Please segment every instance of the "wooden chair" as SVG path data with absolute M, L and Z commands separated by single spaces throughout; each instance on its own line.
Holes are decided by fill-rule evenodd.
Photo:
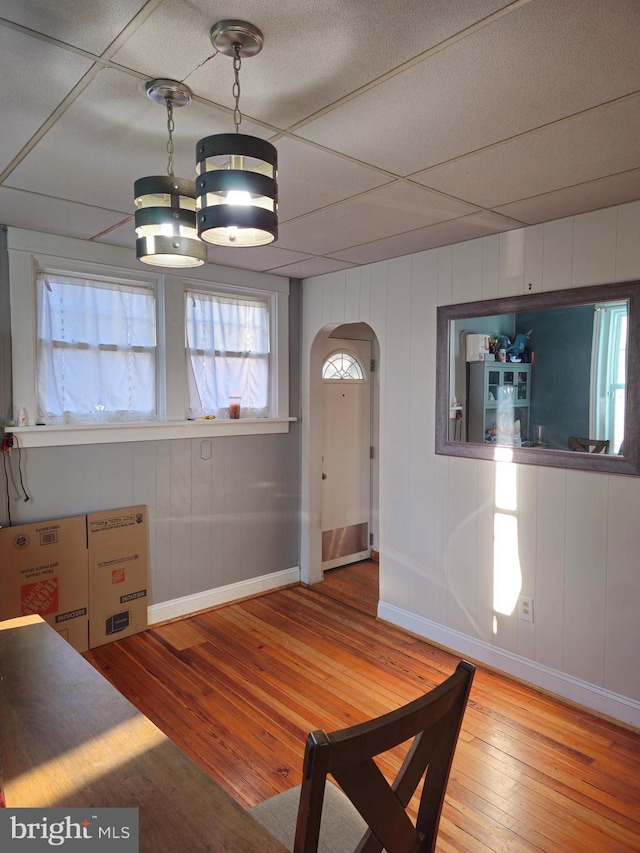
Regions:
M 609 453 L 610 440 L 604 440 L 573 437 L 574 436 L 568 438 L 568 449 L 574 451 L 592 453 Z
M 250 810 L 253 816 L 293 853 L 381 853 L 426 853 L 434 850 L 442 806 L 452 761 L 475 670 L 472 664 L 461 660 L 453 675 L 426 695 L 377 719 L 329 734 L 319 730 L 309 733 L 304 756 L 302 785 L 273 797 Z M 413 739 L 398 775 L 390 786 L 373 757 Z M 424 781 L 415 827 L 405 810 L 423 777 Z M 326 779 L 330 773 L 342 790 Z

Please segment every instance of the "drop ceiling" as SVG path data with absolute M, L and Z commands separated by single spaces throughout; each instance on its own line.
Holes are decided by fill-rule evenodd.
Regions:
M 242 132 L 271 140 L 279 151 L 280 236 L 276 244 L 256 249 L 209 248 L 209 261 L 298 279 L 640 199 L 640 4 L 639 0 L 247 0 L 236 4 L 191 0 L 0 0 L 0 67 L 2 75 L 0 154 L 0 223 L 133 248 L 133 183 L 138 177 L 166 172 L 166 114 L 143 95 L 145 82 L 159 76 L 183 81 L 194 91 L 193 103 L 175 114 L 175 173 L 193 178 L 195 143 L 204 136 L 232 131 L 232 66 L 230 58 L 215 54 L 208 35 L 217 20 L 238 17 L 259 26 L 266 40 L 261 54 L 242 63 Z

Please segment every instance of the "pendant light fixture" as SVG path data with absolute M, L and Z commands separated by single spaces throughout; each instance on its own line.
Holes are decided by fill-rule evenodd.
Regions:
M 190 103 L 193 95 L 187 86 L 176 81 L 164 79 L 156 79 L 146 83 L 146 94 L 154 102 L 166 106 L 168 137 L 166 149 L 168 154 L 167 176 L 150 176 L 137 180 L 134 185 L 135 200 L 136 255 L 139 260 L 150 265 L 187 268 L 203 265 L 207 257 L 206 246 L 197 238 L 195 204 L 195 182 L 175 177 L 173 163 L 173 132 L 174 128 L 173 109 Z
M 260 30 L 247 22 L 235 20 L 225 20 L 217 23 L 211 28 L 211 41 L 218 52 L 233 57 L 234 81 L 233 88 L 235 133 L 213 135 L 200 140 L 196 147 L 197 174 L 196 181 L 198 234 L 202 240 L 220 246 L 252 247 L 266 245 L 277 239 L 277 152 L 274 146 L 262 139 L 239 133 L 242 116 L 239 106 L 240 90 L 239 76 L 242 59 L 256 55 L 262 49 L 263 36 Z

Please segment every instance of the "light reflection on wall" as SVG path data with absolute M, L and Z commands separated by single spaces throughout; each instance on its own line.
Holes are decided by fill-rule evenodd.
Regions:
M 519 553 L 517 506 L 517 469 L 511 460 L 512 454 L 508 448 L 496 448 L 495 497 L 493 567 L 493 608 L 495 613 L 509 616 L 514 612 L 522 586 L 522 576 Z M 493 629 L 497 634 L 497 620 L 494 616 Z

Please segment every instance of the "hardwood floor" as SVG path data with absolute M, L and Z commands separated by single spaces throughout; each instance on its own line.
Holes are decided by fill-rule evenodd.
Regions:
M 458 658 L 375 619 L 377 572 L 372 564 L 365 563 L 328 573 L 324 583 L 312 588 L 295 586 L 184 619 L 93 650 L 85 657 L 245 807 L 299 783 L 305 735 L 314 728 L 336 729 L 373 717 L 407 702 L 436 685 L 453 671 Z M 629 853 L 640 850 L 640 736 L 490 672 L 478 668 L 450 777 L 437 848 L 439 852 L 582 851 L 590 853 Z M 397 767 L 400 757 L 395 754 L 382 771 Z
M 372 617 L 376 616 L 379 597 L 378 564 L 369 560 L 325 572 L 323 583 L 315 587 L 316 591 L 323 595 L 356 609 Z

